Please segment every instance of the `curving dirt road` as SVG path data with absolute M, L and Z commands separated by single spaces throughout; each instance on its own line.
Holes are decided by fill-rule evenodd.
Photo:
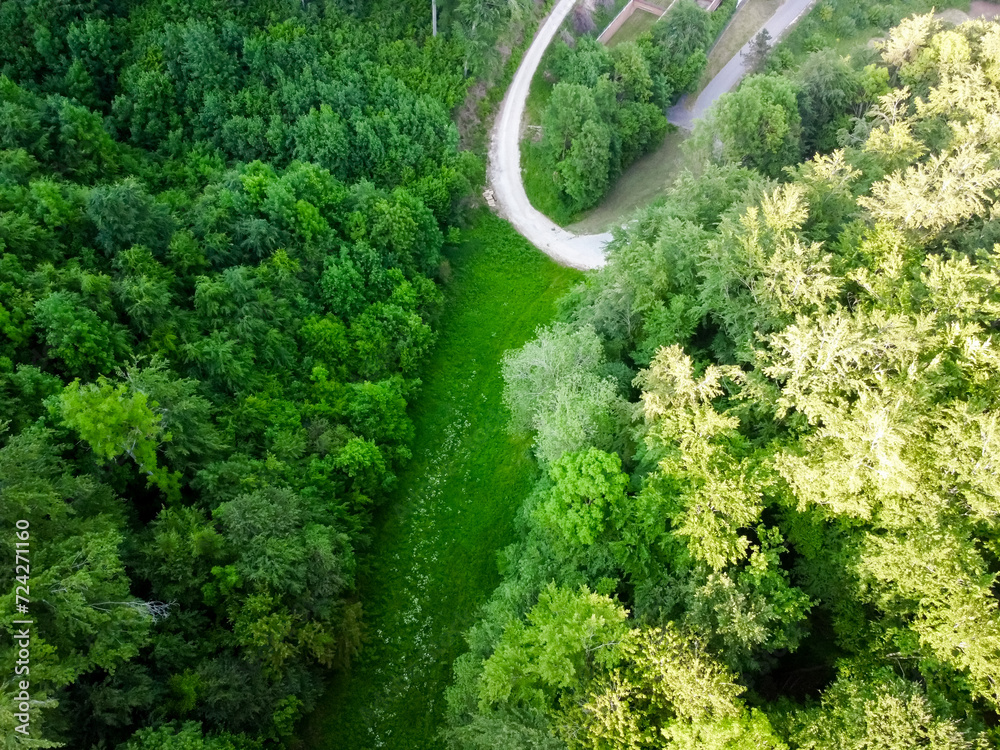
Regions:
M 577 0 L 559 0 L 540 28 L 526 53 L 505 95 L 491 135 L 488 177 L 494 193 L 499 213 L 511 223 L 519 233 L 539 249 L 561 264 L 580 269 L 592 269 L 604 265 L 604 246 L 611 238 L 611 234 L 589 235 L 575 235 L 561 228 L 530 204 L 522 182 L 520 162 L 520 147 L 521 125 L 531 82 L 546 49 Z
M 550 14 L 544 21 L 526 53 L 506 93 L 491 133 L 489 153 L 488 179 L 494 193 L 498 213 L 509 221 L 517 231 L 536 247 L 560 264 L 584 270 L 604 266 L 604 248 L 612 234 L 576 235 L 558 226 L 530 204 L 522 182 L 520 162 L 521 125 L 531 82 L 545 51 L 577 0 L 558 0 Z M 670 110 L 670 121 L 688 129 L 720 95 L 734 87 L 745 73 L 741 55 L 737 55 L 712 80 L 690 109 L 680 104 Z M 786 0 L 764 26 L 775 40 L 817 0 Z

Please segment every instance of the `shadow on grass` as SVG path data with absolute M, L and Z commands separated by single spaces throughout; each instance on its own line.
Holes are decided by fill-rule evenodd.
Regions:
M 682 130 L 674 130 L 667 133 L 659 147 L 635 162 L 625 171 L 599 205 L 580 216 L 575 222 L 566 226 L 568 230 L 578 234 L 590 234 L 608 231 L 624 222 L 638 209 L 649 205 L 664 194 L 683 168 L 686 160 L 681 146 L 688 134 Z

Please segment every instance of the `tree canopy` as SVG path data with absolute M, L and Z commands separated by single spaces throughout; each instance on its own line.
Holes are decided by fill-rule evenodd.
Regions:
M 460 151 L 451 112 L 466 94 L 465 48 L 455 40 L 402 32 L 414 9 L 396 5 L 369 22 L 330 2 L 63 2 L 13 0 L 0 4 L 0 514 L 5 530 L 22 518 L 31 524 L 32 736 L 12 732 L 13 683 L 3 682 L 0 719 L 7 748 L 58 742 L 74 748 L 208 748 L 229 750 L 284 746 L 319 694 L 328 669 L 346 669 L 362 640 L 363 610 L 355 588 L 359 558 L 367 548 L 372 514 L 386 498 L 409 454 L 414 431 L 406 412 L 441 309 L 441 252 L 459 217 L 459 204 L 479 170 L 476 158 Z M 4 606 L 13 612 L 13 564 L 0 573 Z M 13 665 L 16 648 L 4 638 L 0 664 Z M 14 536 L 4 533 L 0 547 L 12 562 Z
M 503 747 L 588 748 L 982 748 L 996 745 L 1000 670 L 997 503 L 1000 496 L 999 362 L 995 341 L 1000 312 L 1000 246 L 995 226 L 997 198 L 998 25 L 976 20 L 946 31 L 929 15 L 906 20 L 879 45 L 879 62 L 842 60 L 830 51 L 813 53 L 799 68 L 750 77 L 717 105 L 700 132 L 701 172 L 681 175 L 660 205 L 644 210 L 614 234 L 606 264 L 563 300 L 560 320 L 505 360 L 505 377 L 513 429 L 532 433 L 542 476 L 521 512 L 521 539 L 502 556 L 503 581 L 470 632 L 449 693 L 449 747 L 478 748 L 499 737 Z M 554 601 L 560 601 L 561 640 L 547 636 Z M 571 411 L 560 401 L 563 389 L 578 389 Z

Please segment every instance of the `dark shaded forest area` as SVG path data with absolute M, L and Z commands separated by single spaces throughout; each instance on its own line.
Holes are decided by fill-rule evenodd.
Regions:
M 451 111 L 466 96 L 465 58 L 459 43 L 430 38 L 414 9 L 397 5 L 368 20 L 347 15 L 333 3 L 229 2 L 9 2 L 0 5 L 0 510 L 5 529 L 21 518 L 31 522 L 31 603 L 37 618 L 31 649 L 32 736 L 77 747 L 201 747 L 202 723 L 211 749 L 282 743 L 319 693 L 323 669 L 346 666 L 359 644 L 362 609 L 353 592 L 358 555 L 365 548 L 370 520 L 408 456 L 413 427 L 405 412 L 443 300 L 436 281 L 459 201 L 482 170 L 477 159 L 459 152 Z M 15 743 L 13 686 L 4 682 L 0 730 Z M 2 599 L 13 612 L 13 568 L 3 567 Z M 13 535 L 0 540 L 5 559 L 13 560 Z M 14 649 L 4 641 L 1 661 L 13 664 Z

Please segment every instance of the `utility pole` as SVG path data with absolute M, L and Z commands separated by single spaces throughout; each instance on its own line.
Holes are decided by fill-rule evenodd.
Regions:
M 431 0 L 432 14 L 432 36 L 436 38 L 437 32 L 437 15 L 436 0 Z

